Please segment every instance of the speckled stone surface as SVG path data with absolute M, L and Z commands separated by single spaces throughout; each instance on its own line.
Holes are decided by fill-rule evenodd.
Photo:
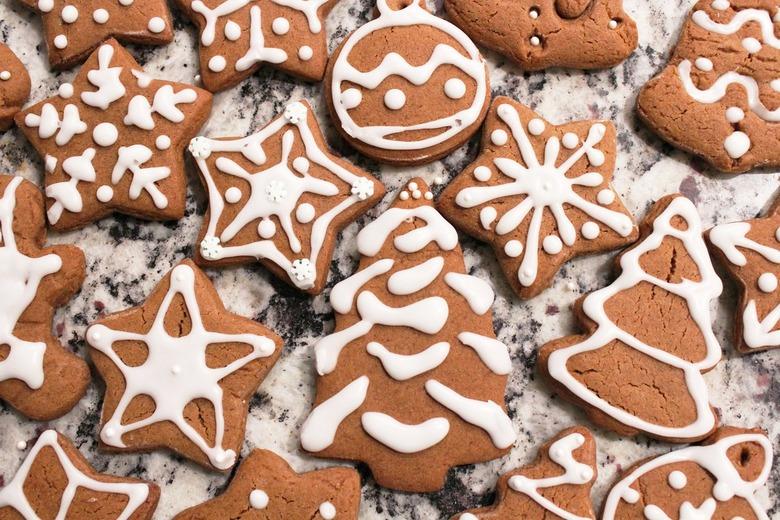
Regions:
M 679 190 L 697 203 L 706 225 L 754 217 L 775 196 L 780 182 L 779 173 L 767 172 L 731 177 L 714 174 L 704 163 L 666 145 L 638 122 L 632 109 L 639 87 L 662 68 L 677 38 L 682 20 L 694 0 L 627 0 L 626 6 L 640 28 L 640 48 L 620 67 L 600 72 L 559 71 L 525 74 L 496 54 L 488 53 L 494 94 L 510 95 L 530 105 L 552 122 L 598 117 L 614 119 L 619 131 L 619 153 L 614 184 L 629 208 L 640 217 L 657 197 Z M 507 458 L 452 471 L 443 492 L 426 495 L 404 494 L 378 489 L 365 472 L 361 518 L 437 519 L 491 501 L 497 475 L 531 460 L 538 445 L 564 427 L 586 420 L 583 414 L 553 397 L 539 381 L 534 368 L 537 348 L 546 341 L 574 331 L 570 304 L 580 295 L 606 284 L 611 255 L 580 259 L 564 266 L 550 291 L 524 303 L 513 297 L 489 248 L 463 238 L 467 264 L 476 275 L 492 280 L 496 288 L 495 327 L 499 338 L 510 346 L 514 367 L 505 396 L 520 438 Z M 230 310 L 256 319 L 275 329 L 285 340 L 284 354 L 252 400 L 243 453 L 255 447 L 269 448 L 284 456 L 297 471 L 327 466 L 327 462 L 302 455 L 296 435 L 313 399 L 313 342 L 334 328 L 327 293 L 313 299 L 297 293 L 258 266 L 209 272 Z M 190 168 L 187 216 L 178 223 L 150 224 L 123 217 L 106 219 L 77 232 L 50 236 L 53 243 L 76 243 L 87 252 L 88 277 L 81 293 L 56 314 L 55 330 L 63 342 L 80 354 L 85 353 L 84 330 L 97 316 L 139 303 L 172 265 L 190 254 L 205 209 L 204 194 Z M 163 490 L 156 518 L 165 519 L 222 491 L 228 480 L 163 452 L 140 455 L 109 456 L 98 452 L 96 439 L 102 389 L 96 381 L 80 404 L 64 417 L 49 424 L 33 424 L 0 405 L 0 485 L 9 480 L 25 453 L 17 448 L 18 441 L 31 440 L 45 427 L 54 427 L 69 436 L 99 470 L 154 480 Z M 768 428 L 776 450 L 780 453 L 780 350 L 740 358 L 731 346 L 730 331 L 735 304 L 735 290 L 729 283 L 718 305 L 716 329 L 724 348 L 724 360 L 705 377 L 724 423 Z M 312 101 L 324 123 L 326 110 L 319 85 L 302 83 L 268 68 L 235 88 L 217 95 L 212 116 L 203 131 L 208 135 L 242 135 L 260 126 L 292 99 L 304 97 Z M 48 69 L 38 17 L 13 0 L 0 0 L 0 35 L 28 66 L 33 82 L 31 102 L 53 95 L 60 82 L 72 79 L 74 71 L 52 74 Z M 149 74 L 176 81 L 192 82 L 196 73 L 195 28 L 177 14 L 175 42 L 163 48 L 131 48 Z M 381 168 L 348 150 L 328 123 L 324 125 L 333 148 L 380 176 L 392 192 L 413 176 L 452 178 L 477 155 L 476 138 L 444 160 L 426 167 L 407 169 Z M 644 439 L 628 440 L 597 430 L 600 478 L 593 492 L 598 505 L 617 471 L 640 458 L 670 450 L 669 445 Z M 17 173 L 41 185 L 43 166 L 17 130 L 0 135 L 0 173 Z M 343 0 L 330 15 L 326 26 L 332 47 L 372 15 L 372 0 Z M 356 263 L 355 236 L 361 222 L 349 226 L 338 245 L 330 285 L 352 273 Z M 776 461 L 768 488 L 759 493 L 772 518 L 780 517 L 780 472 Z M 368 218 L 389 203 L 390 196 Z

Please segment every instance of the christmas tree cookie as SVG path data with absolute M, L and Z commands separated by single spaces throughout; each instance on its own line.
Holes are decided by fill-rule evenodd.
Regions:
M 584 408 L 594 422 L 623 435 L 643 434 L 672 442 L 691 442 L 706 438 L 717 428 L 718 420 L 708 400 L 708 389 L 702 374 L 713 368 L 721 358 L 721 349 L 712 329 L 711 302 L 721 294 L 722 285 L 712 266 L 702 234 L 701 222 L 692 202 L 680 195 L 669 195 L 657 201 L 641 225 L 641 240 L 622 254 L 618 261 L 620 275 L 609 285 L 578 300 L 575 312 L 587 333 L 551 341 L 539 353 L 539 366 L 543 375 L 563 397 Z
M 411 181 L 392 206 L 360 232 L 357 239 L 361 260 L 357 272 L 334 287 L 330 296 L 336 315 L 336 332 L 320 340 L 314 347 L 318 377 L 316 404 L 300 430 L 302 447 L 320 457 L 366 461 L 379 485 L 395 489 L 422 492 L 441 489 L 449 467 L 498 458 L 515 442 L 515 432 L 504 406 L 505 383 L 512 366 L 506 346 L 495 338 L 490 310 L 494 297 L 493 289 L 484 281 L 466 273 L 456 230 L 432 207 L 432 195 L 421 179 Z

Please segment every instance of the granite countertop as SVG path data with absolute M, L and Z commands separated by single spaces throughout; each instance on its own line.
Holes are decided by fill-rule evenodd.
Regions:
M 619 151 L 614 186 L 638 217 L 659 197 L 679 190 L 695 202 L 706 225 L 754 217 L 776 195 L 780 174 L 770 172 L 733 176 L 715 175 L 704 163 L 666 145 L 637 121 L 633 108 L 638 88 L 664 66 L 692 0 L 628 0 L 625 6 L 640 28 L 639 48 L 625 63 L 613 69 L 594 73 L 558 70 L 526 74 L 496 54 L 487 52 L 494 95 L 505 94 L 529 104 L 552 122 L 600 117 L 613 120 L 618 127 Z M 497 293 L 493 314 L 498 338 L 509 345 L 514 367 L 507 388 L 507 404 L 520 438 L 509 455 L 497 461 L 452 470 L 443 491 L 434 494 L 403 494 L 377 488 L 365 472 L 361 518 L 443 519 L 466 508 L 490 502 L 497 475 L 531 460 L 540 444 L 565 426 L 587 422 L 584 414 L 554 397 L 539 381 L 535 368 L 536 350 L 543 342 L 574 332 L 570 304 L 582 294 L 605 285 L 612 254 L 580 259 L 565 265 L 549 290 L 531 301 L 520 301 L 512 294 L 489 247 L 462 236 L 467 265 L 479 276 L 492 281 Z M 277 331 L 285 340 L 284 353 L 251 402 L 243 454 L 255 447 L 269 448 L 284 456 L 298 472 L 330 464 L 301 454 L 297 434 L 314 398 L 313 342 L 333 329 L 333 317 L 326 293 L 313 299 L 297 292 L 258 266 L 208 271 L 229 310 L 258 320 Z M 100 313 L 117 311 L 141 302 L 163 274 L 184 257 L 190 256 L 205 208 L 205 197 L 191 167 L 186 218 L 174 223 L 150 223 L 114 216 L 75 232 L 51 235 L 50 243 L 75 243 L 87 252 L 87 277 L 82 291 L 56 314 L 54 327 L 62 342 L 80 354 L 85 353 L 84 330 Z M 0 487 L 11 478 L 25 453 L 17 448 L 18 441 L 31 441 L 45 427 L 54 427 L 70 437 L 98 470 L 152 480 L 163 488 L 156 518 L 164 519 L 223 490 L 228 477 L 208 472 L 164 451 L 141 455 L 107 455 L 97 451 L 97 427 L 103 390 L 97 379 L 79 404 L 64 417 L 45 425 L 27 421 L 0 403 Z M 312 101 L 334 149 L 376 174 L 392 192 L 414 176 L 452 178 L 478 154 L 476 138 L 444 160 L 419 168 L 380 167 L 345 148 L 327 119 L 320 84 L 306 84 L 267 68 L 237 87 L 216 95 L 212 116 L 202 132 L 207 135 L 243 135 L 262 126 L 290 100 L 303 97 Z M 724 348 L 724 360 L 705 376 L 724 423 L 745 426 L 761 425 L 769 431 L 776 453 L 780 453 L 780 351 L 738 356 L 730 339 L 735 306 L 735 289 L 728 283 L 719 302 L 715 328 Z M 48 67 L 39 18 L 15 0 L 0 1 L 0 33 L 27 66 L 33 81 L 32 102 L 52 95 L 61 82 L 71 80 L 76 70 L 53 74 Z M 130 49 L 152 76 L 192 83 L 197 72 L 194 28 L 175 12 L 175 42 L 165 47 L 135 47 Z M 644 439 L 630 440 L 596 429 L 600 475 L 593 497 L 598 506 L 616 472 L 638 459 L 669 450 L 669 445 Z M 34 151 L 16 129 L 0 135 L 0 173 L 19 174 L 41 185 L 43 168 Z M 326 23 L 331 48 L 373 14 L 373 0 L 341 0 Z M 365 218 L 347 228 L 337 246 L 330 285 L 352 273 L 357 263 L 355 236 L 360 226 L 389 204 L 390 195 Z M 772 517 L 780 516 L 780 464 L 775 462 L 768 487 L 758 495 Z

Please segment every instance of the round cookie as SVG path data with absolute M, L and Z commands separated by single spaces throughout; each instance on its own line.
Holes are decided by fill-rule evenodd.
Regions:
M 476 46 L 461 30 L 426 10 L 423 0 L 377 0 L 378 17 L 359 28 L 344 40 L 329 61 L 325 79 L 325 97 L 336 126 L 346 140 L 361 153 L 382 162 L 400 165 L 415 165 L 428 163 L 445 156 L 468 140 L 478 129 L 487 112 L 491 93 L 487 67 Z
M 15 114 L 20 111 L 29 96 L 31 87 L 30 77 L 21 61 L 6 44 L 0 43 L 0 131 L 8 130 L 13 125 Z

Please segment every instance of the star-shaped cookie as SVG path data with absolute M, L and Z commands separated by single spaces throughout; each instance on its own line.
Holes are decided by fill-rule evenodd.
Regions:
M 93 520 L 150 520 L 155 510 L 160 496 L 159 486 L 134 478 L 112 476 L 96 472 L 69 439 L 53 430 L 47 430 L 42 433 L 14 477 L 0 492 L 0 519 L 15 519 L 21 517 L 25 519 L 80 519 L 89 518 Z
M 455 515 L 451 520 L 489 520 L 558 518 L 583 520 L 596 518 L 590 496 L 592 487 L 597 477 L 596 454 L 596 443 L 589 430 L 580 425 L 563 431 L 543 445 L 535 461 L 530 465 L 503 475 L 497 483 L 497 498 L 494 505 Z
M 491 244 L 511 286 L 521 298 L 532 298 L 548 287 L 561 265 L 572 258 L 586 254 L 608 251 L 626 246 L 638 238 L 638 230 L 632 217 L 611 186 L 616 152 L 615 126 L 605 121 L 579 121 L 556 126 L 547 122 L 529 108 L 506 97 L 498 97 L 491 105 L 483 132 L 482 153 L 444 191 L 437 205 L 447 218 L 466 233 Z
M 113 39 L 98 48 L 83 66 L 72 84 L 66 83 L 60 86 L 58 95 L 38 103 L 16 115 L 16 123 L 44 160 L 48 219 L 53 228 L 59 230 L 73 229 L 99 219 L 115 211 L 151 220 L 177 219 L 183 216 L 186 193 L 183 148 L 209 116 L 212 94 L 188 85 L 153 79 L 144 73 L 130 54 Z
M 747 353 L 776 348 L 780 348 L 780 287 L 778 283 L 780 276 L 780 196 L 773 204 L 765 217 L 742 222 L 730 223 L 717 226 L 707 232 L 707 239 L 714 256 L 719 259 L 729 274 L 737 282 L 740 292 L 740 301 L 735 323 L 735 344 L 740 353 Z
M 256 133 L 242 138 L 194 138 L 189 146 L 209 198 L 209 209 L 199 236 L 196 261 L 203 266 L 241 264 L 256 259 L 282 279 L 311 294 L 317 294 L 324 288 L 337 234 L 344 227 L 380 200 L 385 191 L 383 185 L 366 172 L 330 153 L 309 105 L 304 102 L 291 102 L 284 112 Z
M 304 519 L 320 520 L 357 518 L 361 496 L 359 475 L 355 469 L 344 467 L 336 467 L 299 474 L 293 471 L 286 461 L 271 451 L 255 449 L 240 465 L 229 487 L 222 495 L 175 515 L 174 520 L 197 520 L 217 518 Z
M 35 420 L 51 420 L 64 414 L 72 408 L 84 394 L 90 380 L 90 372 L 84 361 L 62 346 L 52 332 L 52 322 L 55 308 L 66 303 L 80 288 L 85 275 L 85 261 L 83 252 L 73 244 L 44 247 L 46 236 L 42 194 L 35 185 L 19 177 L 1 175 L 0 180 L 0 292 L 3 296 L 0 305 L 0 398 L 26 416 Z
M 86 335 L 93 361 L 106 384 L 106 392 L 102 412 L 100 437 L 102 446 L 110 451 L 143 451 L 166 447 L 202 465 L 219 470 L 227 470 L 234 465 L 243 440 L 249 399 L 281 353 L 281 339 L 258 322 L 227 312 L 210 280 L 188 259 L 169 272 L 142 305 L 105 317 L 89 328 Z
M 29 97 L 31 85 L 29 74 L 20 60 L 7 45 L 0 43 L 0 131 L 8 130 L 13 124 L 15 114 L 21 110 L 22 106 Z
M 169 43 L 173 40 L 173 29 L 171 17 L 166 0 L 19 0 L 24 4 L 35 11 L 41 16 L 44 38 L 51 66 L 56 69 L 69 68 L 81 62 L 103 42 L 110 38 L 115 38 L 126 44 L 140 44 L 161 45 Z
M 229 88 L 250 76 L 264 64 L 270 64 L 289 74 L 311 81 L 319 81 L 323 78 L 328 58 L 327 42 L 324 24 L 324 19 L 339 0 L 176 0 L 177 4 L 198 27 L 201 77 L 203 84 L 208 90 L 215 92 Z

